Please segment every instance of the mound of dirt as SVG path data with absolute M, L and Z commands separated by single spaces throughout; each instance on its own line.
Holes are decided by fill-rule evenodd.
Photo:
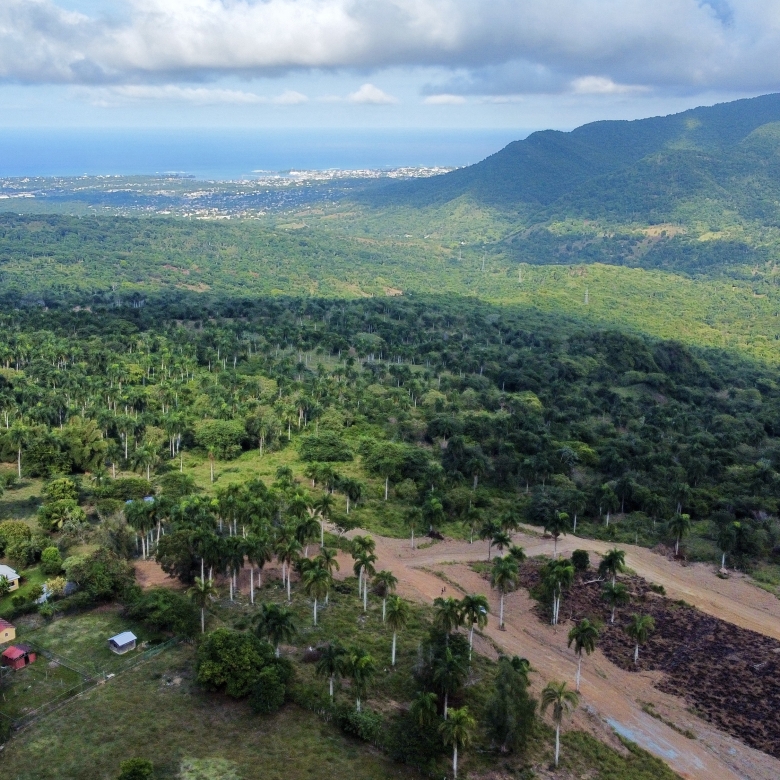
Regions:
M 638 577 L 620 577 L 632 596 L 630 604 L 617 610 L 614 626 L 609 624 L 610 611 L 602 597 L 603 584 L 592 571 L 578 575 L 572 587 L 565 593 L 560 613 L 560 623 L 572 623 L 586 617 L 602 625 L 598 646 L 613 663 L 627 670 L 659 670 L 665 674 L 657 686 L 663 691 L 683 697 L 697 714 L 753 747 L 780 759 L 780 642 L 710 616 L 683 602 L 672 601 L 653 592 L 646 581 Z M 657 629 L 641 649 L 639 665 L 633 663 L 633 644 L 623 630 L 633 612 L 652 615 Z M 530 560 L 521 567 L 521 586 L 536 593 L 540 582 L 540 561 Z M 536 609 L 538 617 L 546 622 L 550 619 L 549 605 L 540 602 Z

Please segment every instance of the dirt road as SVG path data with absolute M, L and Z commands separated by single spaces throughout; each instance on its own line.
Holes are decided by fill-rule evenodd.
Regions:
M 582 701 L 573 725 L 594 732 L 613 744 L 615 731 L 665 760 L 680 776 L 705 780 L 777 780 L 780 776 L 780 761 L 748 747 L 686 711 L 684 699 L 663 693 L 652 687 L 658 673 L 628 673 L 616 667 L 597 651 L 583 662 Z M 626 551 L 627 565 L 648 580 L 664 585 L 670 598 L 682 598 L 708 613 L 741 626 L 780 639 L 780 601 L 739 577 L 720 581 L 710 567 L 697 566 L 684 567 L 644 549 L 621 544 Z M 484 593 L 490 600 L 492 614 L 498 614 L 498 600 L 486 580 L 470 569 L 466 562 L 487 559 L 487 543 L 438 542 L 424 549 L 411 550 L 409 541 L 374 536 L 377 544 L 378 568 L 390 569 L 399 579 L 398 593 L 409 599 L 428 603 L 441 594 Z M 534 604 L 523 590 L 507 596 L 505 610 L 506 630 L 500 631 L 492 618 L 483 635 L 507 653 L 528 657 L 538 674 L 534 676 L 536 692 L 550 679 L 573 680 L 577 661 L 566 645 L 566 631 L 542 624 L 532 612 Z M 552 540 L 543 540 L 537 532 L 529 529 L 514 536 L 514 542 L 523 546 L 529 555 L 552 554 Z M 599 554 L 613 545 L 567 536 L 559 541 L 558 550 L 566 555 L 578 547 Z M 692 740 L 646 712 L 648 703 L 658 715 L 681 731 L 691 731 L 697 737 Z

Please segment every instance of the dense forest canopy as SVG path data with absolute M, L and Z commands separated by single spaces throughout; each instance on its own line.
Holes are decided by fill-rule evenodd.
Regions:
M 581 531 L 653 542 L 665 540 L 665 523 L 678 514 L 691 515 L 712 554 L 721 527 L 739 521 L 745 528 L 737 554 L 751 558 L 771 556 L 780 542 L 776 512 L 780 465 L 780 393 L 774 372 L 747 360 L 609 330 L 590 329 L 549 316 L 439 298 L 346 301 L 271 299 L 232 301 L 205 311 L 196 301 L 72 312 L 18 312 L 4 316 L 0 379 L 0 454 L 27 475 L 50 478 L 114 466 L 137 469 L 143 477 L 178 469 L 180 451 L 225 461 L 251 450 L 268 452 L 292 447 L 314 481 L 346 496 L 349 477 L 377 486 L 363 496 L 390 497 L 394 512 L 421 506 L 429 524 L 458 534 L 508 509 L 542 525 L 557 511 L 579 519 Z M 618 511 L 624 519 L 616 526 L 608 517 Z

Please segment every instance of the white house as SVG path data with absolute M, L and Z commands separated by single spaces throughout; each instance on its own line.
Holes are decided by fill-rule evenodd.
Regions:
M 13 591 L 19 588 L 20 575 L 15 571 L 6 565 L 0 565 L 0 577 L 4 577 L 10 582 L 10 591 Z

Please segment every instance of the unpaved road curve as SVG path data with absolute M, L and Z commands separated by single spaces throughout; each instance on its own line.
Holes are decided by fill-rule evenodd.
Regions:
M 681 776 L 698 780 L 777 780 L 780 776 L 780 761 L 747 746 L 686 711 L 684 700 L 661 692 L 652 686 L 659 673 L 630 673 L 615 667 L 598 651 L 583 662 L 582 701 L 574 724 L 614 742 L 613 729 L 666 761 Z M 720 580 L 705 566 L 683 567 L 642 548 L 620 545 L 627 553 L 627 564 L 644 578 L 664 585 L 670 598 L 682 598 L 708 613 L 741 626 L 780 639 L 780 602 L 742 579 Z M 461 592 L 482 592 L 489 597 L 492 615 L 498 614 L 498 600 L 486 581 L 467 566 L 466 562 L 487 559 L 487 543 L 440 542 L 422 550 L 411 550 L 409 541 L 374 536 L 377 544 L 378 567 L 391 570 L 399 579 L 398 593 L 412 600 L 429 602 L 446 591 L 455 596 L 453 582 Z M 566 646 L 566 629 L 543 625 L 532 611 L 534 604 L 523 590 L 508 595 L 505 608 L 506 631 L 500 631 L 492 618 L 483 635 L 510 654 L 528 657 L 536 671 L 534 687 L 540 689 L 549 679 L 574 680 L 575 655 Z M 531 555 L 552 553 L 552 543 L 533 532 L 516 534 L 513 540 Z M 567 554 L 576 547 L 600 554 L 613 545 L 567 536 L 558 542 L 559 551 Z M 642 711 L 642 704 L 651 703 L 657 713 L 680 729 L 693 731 L 697 738 L 691 740 Z M 433 571 L 443 573 L 445 581 Z

